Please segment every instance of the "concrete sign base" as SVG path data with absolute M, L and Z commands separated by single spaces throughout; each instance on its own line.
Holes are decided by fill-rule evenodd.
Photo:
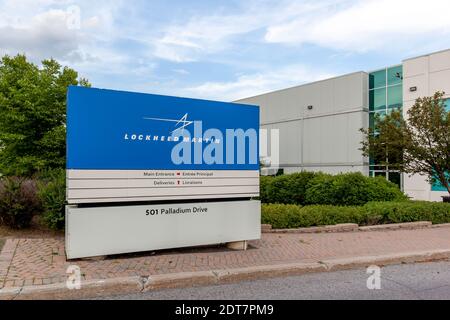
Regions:
M 261 216 L 260 201 L 250 200 L 243 201 L 205 202 L 176 204 L 88 207 L 66 206 L 66 253 L 68 259 L 154 250 L 215 244 L 257 239 L 261 237 Z

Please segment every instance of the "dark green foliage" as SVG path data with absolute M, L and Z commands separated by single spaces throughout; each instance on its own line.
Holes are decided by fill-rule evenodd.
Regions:
M 261 202 L 265 203 L 269 202 L 270 198 L 269 197 L 268 190 L 271 183 L 274 178 L 275 177 L 269 176 L 261 176 L 260 179 L 260 198 Z
M 269 180 L 265 188 L 266 192 L 263 202 L 275 203 L 296 204 L 304 204 L 305 193 L 306 187 L 309 182 L 315 175 L 314 173 L 310 172 L 301 172 L 285 175 L 276 176 Z
M 305 216 L 310 226 L 316 226 L 331 225 L 345 223 L 353 223 L 360 224 L 364 223 L 365 219 L 364 211 L 362 207 L 354 206 L 342 206 L 320 205 L 312 205 L 308 206 L 302 207 L 301 211 L 301 215 Z
M 367 199 L 369 201 L 403 201 L 408 200 L 408 197 L 399 189 L 397 185 L 389 181 L 386 178 L 379 176 L 367 179 L 369 183 L 367 191 L 368 196 Z
M 305 203 L 310 204 L 352 205 L 362 205 L 370 201 L 396 201 L 407 200 L 407 198 L 396 185 L 381 177 L 372 178 L 363 176 L 361 173 L 348 173 L 344 174 L 339 174 L 334 176 L 325 174 L 319 175 L 312 180 L 308 186 Z
M 50 168 L 65 168 L 65 134 L 66 112 L 66 93 L 68 85 L 77 85 L 90 86 L 86 80 L 78 78 L 77 72 L 67 67 L 63 67 L 53 59 L 43 61 L 41 68 L 27 60 L 24 55 L 18 55 L 14 57 L 4 56 L 0 61 L 0 172 L 5 175 L 31 176 L 37 171 Z
M 366 213 L 366 224 L 378 224 L 423 221 L 430 221 L 435 224 L 446 223 L 450 223 L 450 204 L 446 203 L 419 201 L 408 201 L 404 202 L 371 202 L 365 205 L 364 209 Z
M 33 216 L 41 210 L 39 199 L 37 195 L 37 187 L 35 181 L 16 177 L 4 177 L 0 182 L 0 223 L 7 226 L 17 229 L 26 228 L 30 226 Z
M 320 205 L 307 206 L 303 207 L 296 205 L 274 204 L 262 204 L 262 223 L 267 224 L 271 224 L 273 228 L 293 228 L 317 226 L 330 225 L 341 223 L 354 223 L 361 224 L 364 220 L 364 215 L 361 207 L 343 207 Z
M 39 197 L 41 200 L 43 207 L 43 221 L 50 229 L 60 229 L 64 228 L 65 222 L 65 213 L 66 191 L 66 179 L 65 170 L 57 169 L 45 173 L 43 180 L 39 186 Z
M 263 224 L 271 224 L 273 228 L 293 228 L 307 225 L 303 219 L 304 218 L 300 213 L 300 206 L 296 205 L 284 204 L 263 204 L 262 207 L 261 219 Z
M 335 177 L 329 174 L 319 173 L 315 178 L 311 180 L 307 187 L 305 194 L 305 204 L 335 204 L 336 202 L 335 190 L 334 185 Z
M 317 205 L 303 206 L 280 204 L 262 204 L 262 223 L 271 224 L 273 228 L 293 228 L 330 225 L 344 223 L 355 223 L 361 225 L 369 225 L 423 221 L 430 221 L 435 224 L 446 223 L 450 223 L 450 203 L 443 203 L 419 201 L 401 201 L 399 202 L 370 202 L 362 206 L 343 206 Z
M 333 184 L 334 200 L 334 204 L 341 205 L 362 205 L 370 201 L 369 196 L 369 189 L 371 189 L 371 182 L 372 178 L 366 177 L 359 173 L 351 173 L 336 175 Z M 385 200 L 392 200 L 390 199 L 382 199 Z
M 306 204 L 339 205 L 362 205 L 370 201 L 380 201 L 407 200 L 406 196 L 402 193 L 396 185 L 381 177 L 372 178 L 364 176 L 360 173 L 350 173 L 334 175 L 321 173 L 303 172 L 273 177 L 261 177 L 261 200 L 263 203 Z

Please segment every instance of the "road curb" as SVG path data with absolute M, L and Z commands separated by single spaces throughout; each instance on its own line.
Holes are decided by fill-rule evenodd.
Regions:
M 146 278 L 136 277 L 116 278 L 101 280 L 83 281 L 80 290 L 69 290 L 64 283 L 36 286 L 8 288 L 0 289 L 0 300 L 11 300 L 16 299 L 23 300 L 38 299 L 42 300 L 49 299 L 72 299 L 91 298 L 143 292 L 152 290 L 232 283 L 242 281 L 272 278 L 284 276 L 295 276 L 309 273 L 328 272 L 365 267 L 372 265 L 382 266 L 406 263 L 426 262 L 450 259 L 450 249 L 439 249 L 426 251 L 389 254 L 382 255 L 332 259 L 326 259 L 321 261 L 308 263 L 292 263 L 257 266 L 251 267 L 194 272 L 186 272 L 167 274 L 153 275 Z
M 68 289 L 65 283 L 60 283 L 47 285 L 29 286 L 0 289 L 0 300 L 52 300 L 73 299 L 92 298 L 113 295 L 119 293 L 127 294 L 132 293 L 138 293 L 142 291 L 143 287 L 141 278 L 134 276 L 135 277 L 116 278 L 101 280 L 94 280 L 82 281 L 80 289 Z
M 347 258 L 331 259 L 326 259 L 321 261 L 326 267 L 329 272 L 342 270 L 346 270 L 363 267 L 367 267 L 371 265 L 376 265 L 380 267 L 389 265 L 402 264 L 436 261 L 450 259 L 450 250 L 447 249 L 439 250 L 432 250 L 424 252 L 414 252 L 389 254 L 374 256 L 367 256 Z
M 211 285 L 217 283 L 217 279 L 213 271 L 201 271 L 197 272 L 187 272 L 167 274 L 155 275 L 149 276 L 143 287 L 143 291 L 172 288 L 185 287 L 192 286 Z
M 369 226 L 363 226 L 359 227 L 359 231 L 377 231 L 398 230 L 414 230 L 418 229 L 429 228 L 433 225 L 431 221 L 419 221 L 417 222 L 398 223 L 392 224 L 385 224 Z
M 416 222 L 395 223 L 365 226 L 358 226 L 358 224 L 348 223 L 332 225 L 285 229 L 273 229 L 271 224 L 263 224 L 261 228 L 261 233 L 297 233 L 301 234 L 316 233 L 332 233 L 355 232 L 381 231 L 402 230 L 414 230 L 428 228 L 441 228 L 450 227 L 450 223 L 433 225 L 431 221 L 418 221 Z
M 253 280 L 286 276 L 302 275 L 303 274 L 317 272 L 323 272 L 327 271 L 326 267 L 319 263 L 313 262 L 315 263 L 296 263 L 272 265 L 268 265 L 231 269 L 217 270 L 213 271 L 217 279 L 217 283 L 222 284 L 242 281 Z

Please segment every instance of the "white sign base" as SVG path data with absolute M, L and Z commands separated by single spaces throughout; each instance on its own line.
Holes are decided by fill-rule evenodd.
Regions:
M 231 201 L 152 205 L 93 207 L 66 206 L 66 254 L 69 259 L 154 250 L 224 243 L 247 240 L 259 239 L 261 235 L 261 220 L 260 201 L 251 200 L 247 201 Z

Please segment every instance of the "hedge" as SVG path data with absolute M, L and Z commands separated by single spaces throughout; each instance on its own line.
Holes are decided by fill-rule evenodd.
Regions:
M 299 172 L 291 174 L 272 177 L 264 181 L 265 187 L 265 203 L 274 203 L 297 204 L 303 204 L 305 201 L 305 195 L 308 184 L 316 175 L 314 172 Z
M 297 205 L 281 204 L 263 204 L 261 210 L 261 224 L 271 224 L 273 228 L 278 228 L 282 229 L 287 228 L 293 228 L 307 225 L 303 219 L 304 217 L 301 213 L 301 207 Z
M 322 174 L 317 175 L 309 182 L 305 196 L 305 204 L 321 204 L 344 205 L 363 205 L 368 202 L 373 201 L 396 201 L 407 200 L 407 198 L 396 185 L 390 182 L 383 177 L 367 177 L 359 173 L 350 173 L 334 175 Z
M 377 224 L 396 223 L 422 221 L 431 221 L 433 224 L 450 223 L 450 203 L 419 201 L 407 201 L 405 202 L 372 202 L 365 205 L 364 208 L 366 216 L 366 224 Z
M 360 206 L 372 201 L 406 201 L 407 197 L 402 193 L 398 186 L 388 181 L 382 177 L 367 177 L 359 173 L 350 173 L 334 175 L 321 173 L 305 172 L 297 173 L 272 177 L 261 177 L 260 184 L 260 198 L 263 203 L 275 203 L 304 205 L 309 204 L 332 205 Z
M 314 205 L 303 206 L 288 204 L 262 204 L 262 224 L 271 224 L 273 228 L 292 228 L 331 225 L 342 223 L 355 223 L 359 225 L 368 225 L 422 221 L 430 221 L 436 224 L 450 222 L 450 203 L 438 203 L 419 201 L 402 201 L 398 202 L 370 202 L 362 206 L 348 206 Z
M 315 205 L 302 207 L 298 205 L 286 204 L 262 204 L 262 218 L 261 220 L 263 224 L 271 224 L 273 228 L 281 229 L 288 228 L 294 228 L 327 225 L 342 223 L 357 223 L 359 224 L 364 221 L 364 215 L 361 207 L 341 207 L 325 205 Z
M 261 176 L 260 179 L 260 199 L 262 203 L 270 203 L 271 198 L 269 196 L 269 186 L 271 185 L 272 181 L 275 177 L 269 176 Z

